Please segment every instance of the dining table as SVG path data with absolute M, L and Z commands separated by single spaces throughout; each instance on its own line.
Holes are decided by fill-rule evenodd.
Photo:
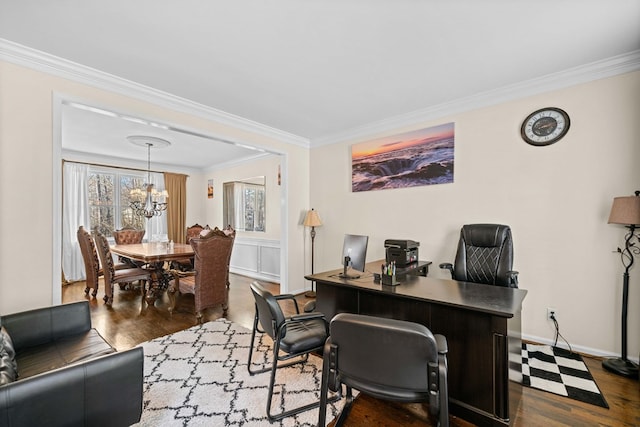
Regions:
M 125 244 L 118 244 L 110 246 L 111 252 L 120 256 L 144 263 L 151 272 L 152 281 L 146 293 L 145 300 L 150 305 L 154 305 L 156 300 L 161 297 L 162 293 L 167 290 L 169 283 L 173 276 L 166 267 L 173 261 L 182 260 L 193 258 L 195 254 L 191 244 L 160 242 L 151 242 L 149 243 Z

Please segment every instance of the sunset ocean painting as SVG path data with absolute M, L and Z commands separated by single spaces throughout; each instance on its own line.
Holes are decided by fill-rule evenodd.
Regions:
M 449 183 L 453 183 L 454 159 L 454 122 L 440 125 L 352 145 L 352 191 L 356 192 Z

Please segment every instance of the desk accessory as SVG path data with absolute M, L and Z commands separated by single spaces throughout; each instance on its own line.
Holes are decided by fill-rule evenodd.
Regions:
M 310 235 L 311 237 L 311 274 L 314 275 L 314 241 L 316 234 L 315 227 L 318 227 L 322 225 L 322 223 L 317 212 L 312 208 L 306 215 L 303 224 L 304 226 L 311 227 Z M 314 282 L 311 282 L 312 287 L 311 291 L 306 292 L 304 296 L 311 298 L 316 298 L 316 293 L 313 288 Z
M 395 275 L 383 275 L 382 274 L 381 279 L 383 285 L 391 286 L 395 286 L 399 284 L 397 280 L 397 276 Z
M 381 265 L 381 280 L 383 285 L 394 286 L 399 284 L 397 280 L 396 269 L 396 265 L 395 260 L 391 262 L 387 262 Z
M 603 367 L 610 371 L 623 376 L 634 378 L 638 378 L 638 365 L 634 363 L 627 358 L 627 316 L 629 284 L 629 271 L 633 264 L 635 254 L 640 254 L 640 248 L 636 245 L 640 240 L 639 236 L 635 232 L 636 226 L 640 224 L 640 191 L 635 191 L 635 196 L 617 197 L 614 199 L 608 223 L 625 225 L 629 230 L 625 237 L 625 247 L 616 249 L 621 256 L 622 263 L 625 269 L 623 276 L 622 324 L 622 342 L 621 357 L 605 359 L 602 363 Z

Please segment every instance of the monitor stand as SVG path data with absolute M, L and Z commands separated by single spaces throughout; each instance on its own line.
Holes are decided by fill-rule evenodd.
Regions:
M 357 279 L 361 277 L 361 276 L 357 274 L 353 274 L 353 275 L 347 273 L 347 271 L 350 261 L 350 257 L 345 255 L 343 267 L 343 272 L 337 276 L 343 279 Z
M 361 277 L 361 275 L 352 275 L 344 273 L 340 273 L 338 276 L 339 278 L 346 279 L 357 279 Z

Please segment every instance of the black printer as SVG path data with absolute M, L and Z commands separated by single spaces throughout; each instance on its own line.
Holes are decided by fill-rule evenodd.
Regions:
M 388 263 L 395 262 L 396 267 L 404 267 L 418 261 L 418 252 L 419 242 L 410 240 L 388 239 L 384 242 L 386 257 L 386 262 Z

